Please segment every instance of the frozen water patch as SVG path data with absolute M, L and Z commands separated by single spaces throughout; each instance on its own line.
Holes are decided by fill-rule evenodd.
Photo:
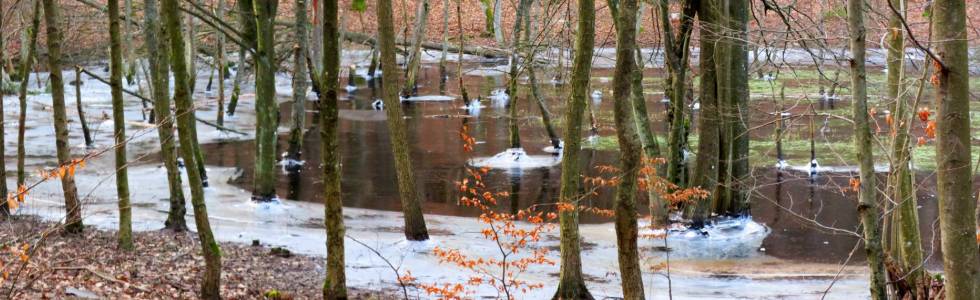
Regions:
M 672 258 L 703 259 L 721 259 L 746 258 L 758 255 L 761 244 L 771 230 L 763 224 L 754 222 L 751 217 L 740 217 L 736 218 L 726 218 L 719 220 L 700 229 L 692 229 L 684 227 L 667 230 L 667 244 L 670 249 Z
M 556 148 L 552 145 L 546 147 L 542 149 L 542 151 L 547 153 L 558 154 L 562 153 L 565 144 L 564 141 L 559 140 L 559 144 L 558 148 Z
M 485 167 L 495 169 L 516 170 L 520 170 L 542 168 L 546 168 L 556 166 L 561 163 L 561 156 L 557 156 L 549 155 L 545 156 L 541 155 L 529 155 L 521 148 L 511 148 L 490 157 L 481 157 L 470 159 L 469 164 L 475 167 Z
M 401 101 L 418 102 L 433 102 L 452 101 L 456 99 L 456 98 L 452 96 L 442 95 L 422 95 L 420 96 L 416 96 L 405 98 Z
M 509 101 L 509 96 L 504 89 L 499 88 L 492 91 L 488 97 L 491 101 L 493 106 L 498 107 L 502 107 L 506 106 Z
M 788 165 L 787 161 L 781 159 L 776 161 L 775 167 L 780 170 L 786 169 Z
M 278 163 L 282 168 L 282 172 L 285 173 L 298 172 L 302 170 L 302 166 L 306 164 L 304 160 L 297 160 L 289 158 L 285 158 L 286 154 L 285 152 L 283 155 L 284 158 Z
M 856 173 L 860 171 L 858 166 L 826 166 L 806 164 L 807 165 L 790 165 L 786 169 L 813 174 L 814 175 L 818 173 Z M 874 167 L 874 172 L 881 173 L 889 172 L 890 168 L 888 164 L 876 164 Z
M 479 100 L 480 99 L 474 99 L 460 109 L 466 110 L 467 114 L 474 116 L 479 116 L 481 109 L 485 107 Z

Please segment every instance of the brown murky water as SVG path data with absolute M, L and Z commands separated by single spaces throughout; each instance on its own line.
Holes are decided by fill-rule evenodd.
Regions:
M 854 193 L 841 192 L 854 173 L 826 173 L 811 179 L 806 173 L 791 171 L 781 172 L 772 167 L 776 160 L 773 150 L 771 161 L 755 161 L 751 214 L 754 220 L 769 226 L 773 230 L 763 243 L 764 252 L 772 256 L 799 261 L 834 263 L 844 262 L 859 263 L 865 259 L 857 237 L 845 231 L 857 232 L 859 228 Z M 476 216 L 478 211 L 455 204 L 459 197 L 455 182 L 464 177 L 467 159 L 479 156 L 491 156 L 509 148 L 506 109 L 485 98 L 494 90 L 504 87 L 507 80 L 502 76 L 465 76 L 464 80 L 470 95 L 483 97 L 484 108 L 477 114 L 468 114 L 461 101 L 409 103 L 403 104 L 417 184 L 425 199 L 424 208 L 425 213 L 458 216 Z M 359 82 L 359 90 L 343 97 L 341 105 L 340 144 L 343 166 L 342 187 L 344 206 L 395 211 L 400 209 L 393 159 L 391 155 L 384 112 L 372 110 L 371 104 L 380 94 L 380 89 L 369 88 L 365 82 Z M 514 202 L 500 203 L 500 210 L 516 210 L 538 203 L 554 202 L 559 189 L 560 166 L 514 172 L 495 170 L 486 179 L 488 186 L 515 193 Z M 306 162 L 298 172 L 285 172 L 279 177 L 278 194 L 282 199 L 321 202 L 320 136 L 314 123 L 304 137 L 303 158 Z M 250 188 L 254 154 L 252 141 L 235 141 L 204 145 L 207 164 L 243 168 L 243 176 L 234 180 L 243 188 Z M 920 221 L 927 254 L 932 252 L 928 264 L 933 267 L 939 265 L 938 237 L 935 233 L 936 208 L 933 179 L 922 173 L 920 192 Z M 522 90 L 518 102 L 523 147 L 532 155 L 548 155 L 541 150 L 549 144 L 536 106 L 529 102 L 529 92 Z M 752 133 L 753 140 L 772 139 L 773 103 L 768 100 L 753 101 L 752 122 L 757 126 Z M 594 106 L 602 137 L 614 135 L 612 124 L 612 97 L 607 81 L 593 79 L 593 88 L 604 90 L 603 101 Z M 438 67 L 426 66 L 423 70 L 419 95 L 459 94 L 454 75 L 441 93 Z M 828 118 L 816 120 L 821 141 L 849 141 L 850 125 Z M 618 151 L 586 149 L 580 162 L 586 172 L 595 176 L 593 166 L 616 164 Z M 565 99 L 556 95 L 567 94 L 567 87 L 544 84 L 541 89 L 547 96 L 547 104 L 554 118 L 560 121 L 565 108 Z M 660 94 L 649 93 L 647 99 L 654 129 L 663 132 L 663 106 Z M 473 153 L 464 153 L 458 133 L 465 122 L 471 127 L 470 132 L 479 141 Z M 809 136 L 809 120 L 798 119 L 788 123 L 787 137 L 800 139 Z M 602 208 L 613 208 L 613 189 L 603 189 L 586 204 Z M 814 104 L 817 110 L 832 110 L 847 106 L 846 102 Z M 584 214 L 581 221 L 588 223 L 610 222 L 607 218 Z M 281 105 L 282 124 L 288 124 L 292 104 Z M 809 103 L 785 106 L 796 115 L 809 109 Z M 645 82 L 645 89 L 653 91 L 660 90 L 659 83 Z M 595 70 L 592 77 L 611 76 L 610 70 Z M 282 135 L 279 141 L 281 152 L 286 150 L 287 135 Z M 311 104 L 307 121 L 318 120 Z

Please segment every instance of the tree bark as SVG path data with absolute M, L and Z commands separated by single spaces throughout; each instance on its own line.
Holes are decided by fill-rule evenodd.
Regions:
M 6 167 L 4 151 L 5 143 L 4 139 L 5 133 L 5 127 L 0 129 L 0 136 L 0 149 L 0 162 L 0 179 L 3 179 L 0 183 L 0 195 L 4 195 L 4 200 L 0 202 L 0 220 L 6 219 L 10 212 L 10 206 L 6 197 L 8 189 L 6 179 Z M 6 49 L 1 36 L 0 39 L 0 87 L 3 87 L 3 78 L 4 70 L 3 66 L 5 59 Z M 2 124 L 4 119 L 3 106 L 0 102 L 0 124 Z M 2 10 L 0 10 L 0 28 L 3 28 L 3 21 Z M 2 0 L 0 0 L 0 7 L 3 7 Z M 0 91 L 0 99 L 2 99 L 2 91 Z
M 245 74 L 247 73 L 247 63 L 246 56 L 250 50 L 256 49 L 256 37 L 257 33 L 255 13 L 253 9 L 253 0 L 241 0 L 236 3 L 240 21 L 240 30 L 243 42 L 248 44 L 247 48 L 240 45 L 236 75 L 234 80 L 232 94 L 227 109 L 228 116 L 234 116 L 241 90 L 240 86 Z
M 420 194 L 417 189 L 416 182 L 414 178 L 406 127 L 398 95 L 397 68 L 395 57 L 395 41 L 391 0 L 377 0 L 379 41 L 380 47 L 380 61 L 383 74 L 387 80 L 382 81 L 383 95 L 383 100 L 388 122 L 387 121 L 395 161 L 399 192 L 402 204 L 405 226 L 405 235 L 408 240 L 421 241 L 429 238 L 422 212 Z
M 534 63 L 528 63 L 526 65 L 531 93 L 541 113 L 542 121 L 548 135 L 551 144 L 555 151 L 561 151 L 561 141 L 552 123 L 552 117 L 550 112 L 547 108 L 541 95 L 540 90 L 536 76 L 536 68 Z M 525 14 L 524 21 L 526 28 L 523 39 L 527 49 L 526 55 L 530 57 L 534 54 L 531 50 L 532 35 L 535 30 L 531 22 L 532 16 L 532 10 Z
M 684 1 L 682 5 L 681 22 L 679 28 L 675 29 L 671 26 L 670 14 L 668 1 L 662 0 L 659 2 L 660 12 L 660 20 L 665 49 L 665 60 L 667 64 L 669 73 L 668 79 L 669 85 L 666 95 L 670 100 L 669 120 L 670 124 L 667 144 L 667 165 L 666 176 L 668 181 L 683 186 L 686 181 L 683 175 L 685 166 L 684 153 L 686 149 L 686 120 L 685 116 L 686 106 L 686 74 L 688 66 L 688 42 L 690 38 L 695 9 L 691 1 Z
M 158 51 L 150 51 L 148 57 L 150 76 L 152 83 L 155 121 L 161 146 L 161 155 L 167 174 L 170 199 L 168 214 L 165 224 L 165 228 L 175 231 L 187 231 L 185 198 L 179 168 L 177 162 L 177 148 L 174 133 L 174 118 L 171 112 L 169 59 L 168 54 L 170 50 L 165 33 L 160 23 L 159 8 L 159 0 L 146 0 L 144 14 L 145 21 L 144 26 L 145 38 L 147 45 L 150 49 L 158 49 Z
M 217 110 L 216 123 L 220 126 L 224 126 L 224 109 L 226 99 L 225 94 L 226 87 L 225 82 L 227 75 L 226 50 L 225 41 L 225 34 L 221 32 L 216 32 L 217 38 L 217 47 L 216 54 L 217 58 L 218 88 Z M 225 0 L 218 0 L 217 17 L 223 19 L 225 16 Z
M 25 162 L 26 150 L 25 145 L 27 102 L 27 90 L 30 70 L 36 58 L 37 36 L 40 26 L 41 0 L 33 0 L 33 7 L 31 24 L 27 31 L 27 51 L 21 58 L 21 62 L 19 72 L 21 83 L 19 87 L 19 105 L 18 128 L 17 167 L 17 188 L 26 184 Z
M 512 54 L 510 57 L 510 67 L 507 91 L 509 98 L 507 105 L 509 118 L 508 121 L 510 148 L 521 148 L 520 137 L 518 123 L 518 114 L 517 103 L 518 97 L 517 92 L 518 78 L 520 74 L 519 64 L 519 56 L 517 55 L 521 50 L 520 40 L 523 22 L 521 21 L 524 17 L 530 5 L 530 0 L 520 0 L 518 5 L 516 17 L 513 29 L 512 44 Z
M 130 251 L 134 249 L 132 238 L 132 214 L 130 204 L 126 150 L 127 139 L 125 129 L 124 104 L 122 92 L 123 63 L 122 58 L 122 37 L 120 31 L 120 13 L 119 0 L 108 0 L 110 44 L 110 81 L 113 112 L 113 131 L 115 139 L 114 152 L 115 156 L 116 180 L 119 215 L 118 247 L 126 251 Z
M 729 19 L 734 30 L 731 44 L 730 89 L 731 117 L 731 156 L 730 161 L 731 191 L 732 195 L 728 213 L 739 215 L 745 213 L 748 208 L 748 192 L 751 187 L 749 172 L 749 135 L 748 128 L 749 116 L 748 55 L 748 32 L 749 4 L 748 0 L 732 0 L 729 8 L 730 14 Z
M 715 55 L 706 55 L 714 53 L 717 37 L 716 33 L 719 29 L 717 15 L 717 3 L 708 1 L 701 1 L 698 8 L 700 41 L 700 52 L 706 54 L 699 56 L 700 76 L 700 86 L 699 95 L 701 108 L 699 118 L 699 140 L 697 156 L 690 186 L 702 188 L 706 190 L 713 190 L 718 181 L 718 165 L 720 154 L 720 121 L 719 106 L 717 94 L 717 78 L 715 68 Z M 703 225 L 710 213 L 710 201 L 702 201 L 694 205 L 693 212 L 691 216 L 692 222 L 697 226 Z
M 498 47 L 503 47 L 505 43 L 504 39 L 502 26 L 501 22 L 502 16 L 502 0 L 493 0 L 493 23 L 492 21 L 493 28 L 493 32 L 496 43 Z
M 893 214 L 892 230 L 897 231 L 897 238 L 894 244 L 899 246 L 893 249 L 892 254 L 897 252 L 904 274 L 895 274 L 905 278 L 911 288 L 910 292 L 913 297 L 927 298 L 930 287 L 924 283 L 927 275 L 924 268 L 921 236 L 918 225 L 917 201 L 913 185 L 913 174 L 910 169 L 911 155 L 909 128 L 914 117 L 907 98 L 902 91 L 902 82 L 904 78 L 905 37 L 902 21 L 906 12 L 905 0 L 889 0 L 893 6 L 900 8 L 901 15 L 891 15 L 889 19 L 888 51 L 887 64 L 888 69 L 887 80 L 888 98 L 895 100 L 894 117 L 891 125 L 893 129 L 892 150 L 892 173 L 888 178 L 893 198 L 897 205 L 897 209 Z
M 278 0 L 253 0 L 256 21 L 257 35 L 257 46 L 255 54 L 256 70 L 256 157 L 252 199 L 258 201 L 269 201 L 275 199 L 276 169 L 276 140 L 278 124 L 278 106 L 275 99 L 275 85 L 276 59 L 274 50 L 275 46 L 275 18 L 278 6 Z
M 636 0 L 621 0 L 617 8 L 617 0 L 610 0 L 609 4 L 616 27 L 616 61 L 613 81 L 614 109 L 614 116 L 618 141 L 620 149 L 620 167 L 622 174 L 616 191 L 615 214 L 615 228 L 617 235 L 617 248 L 620 273 L 625 299 L 644 299 L 644 293 L 637 242 L 638 238 L 638 226 L 636 201 L 638 172 L 642 165 L 642 147 L 639 140 L 631 98 L 633 78 L 637 66 L 634 60 L 636 47 L 636 29 L 635 22 L 638 5 Z
M 402 94 L 407 96 L 414 95 L 417 85 L 417 78 L 420 71 L 421 51 L 421 44 L 425 34 L 425 30 L 429 13 L 429 0 L 422 0 L 416 12 L 416 19 L 411 46 L 408 56 L 408 61 L 406 71 L 406 81 L 403 89 Z
M 854 139 L 860 170 L 859 197 L 858 210 L 863 227 L 864 243 L 870 270 L 870 292 L 872 299 L 886 300 L 886 286 L 881 234 L 881 211 L 876 198 L 876 181 L 872 150 L 872 134 L 869 122 L 869 112 L 867 106 L 867 88 L 865 64 L 865 49 L 866 45 L 864 21 L 864 0 L 848 0 L 848 24 L 850 45 L 852 57 L 850 62 L 853 104 L 852 104 L 855 134 Z
M 938 163 L 937 170 L 940 227 L 942 235 L 941 246 L 944 263 L 946 300 L 977 299 L 980 295 L 980 258 L 978 254 L 976 235 L 977 225 L 975 213 L 976 203 L 972 196 L 971 142 L 968 49 L 966 30 L 966 0 L 937 0 L 932 3 L 933 33 L 941 64 L 936 74 L 939 82 L 935 95 L 938 114 L 936 121 L 936 150 Z
M 175 90 L 176 115 L 178 126 L 178 134 L 185 163 L 191 194 L 191 198 L 196 228 L 201 245 L 205 263 L 205 268 L 201 285 L 201 299 L 220 299 L 221 255 L 220 249 L 212 233 L 205 202 L 201 175 L 198 166 L 204 162 L 198 160 L 194 153 L 196 140 L 192 128 L 195 118 L 193 104 L 189 92 L 188 80 L 192 78 L 188 73 L 183 46 L 184 43 L 180 23 L 180 17 L 177 0 L 163 0 L 161 9 L 167 33 L 169 37 L 172 67 L 174 72 Z
M 295 10 L 296 26 L 295 24 L 296 46 L 294 58 L 294 72 L 292 80 L 293 96 L 292 121 L 292 126 L 289 139 L 289 148 L 287 154 L 287 158 L 300 161 L 303 142 L 303 131 L 305 126 L 307 89 L 309 88 L 307 81 L 309 77 L 307 73 L 308 68 L 307 63 L 307 55 L 309 50 L 308 41 L 308 34 L 307 7 L 306 0 L 296 0 L 295 6 L 304 8 Z
M 559 201 L 577 208 L 559 211 L 560 235 L 560 270 L 558 286 L 554 299 L 593 299 L 585 284 L 582 269 L 581 249 L 577 206 L 582 195 L 579 190 L 580 182 L 580 163 L 582 136 L 583 116 L 587 103 L 589 82 L 595 38 L 595 9 L 593 0 L 579 0 L 578 5 L 579 16 L 577 26 L 576 48 L 571 81 L 571 92 L 565 117 L 564 147 L 563 152 L 561 183 Z
M 48 67 L 50 71 L 49 80 L 51 86 L 56 144 L 58 162 L 60 166 L 66 166 L 71 163 L 71 156 L 67 125 L 67 118 L 64 93 L 64 82 L 62 73 L 61 48 L 63 37 L 59 4 L 54 0 L 43 0 L 43 9 L 45 18 L 46 36 L 48 51 Z M 82 233 L 83 227 L 81 212 L 81 204 L 78 198 L 74 176 L 68 175 L 61 178 L 67 216 L 66 215 L 64 231 L 68 233 Z
M 83 134 L 84 141 L 87 149 L 91 149 L 94 148 L 94 143 L 89 130 L 84 112 L 84 107 L 82 102 L 81 83 L 81 73 L 82 68 L 79 66 L 75 66 L 75 83 L 76 107 L 78 115 L 80 126 L 82 130 Z
M 321 1 L 323 5 L 323 15 L 325 22 L 323 33 L 323 62 L 324 70 L 321 81 L 320 108 L 321 138 L 325 207 L 324 216 L 327 238 L 326 246 L 327 250 L 326 275 L 323 287 L 323 299 L 347 299 L 344 251 L 345 230 L 342 211 L 341 188 L 341 165 L 338 128 L 339 123 L 338 108 L 338 84 L 340 68 L 339 56 L 340 52 L 340 45 L 328 41 L 335 41 L 339 32 L 337 21 L 338 9 L 336 1 Z

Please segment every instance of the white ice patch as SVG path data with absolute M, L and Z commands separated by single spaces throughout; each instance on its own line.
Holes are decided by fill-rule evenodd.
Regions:
M 667 245 L 670 249 L 671 258 L 712 259 L 724 259 L 752 257 L 759 254 L 758 250 L 766 236 L 770 233 L 770 229 L 765 225 L 753 221 L 751 217 L 740 217 L 719 220 L 700 229 L 681 228 L 668 230 Z
M 501 89 L 494 89 L 488 97 L 492 101 L 492 105 L 496 107 L 501 107 L 506 106 L 509 101 L 509 96 L 504 89 L 500 88 Z
M 490 157 L 481 157 L 470 159 L 469 164 L 475 167 L 485 167 L 495 169 L 520 170 L 553 167 L 561 163 L 561 156 L 545 155 L 529 155 L 521 148 L 511 148 Z
M 562 152 L 564 145 L 564 141 L 559 140 L 559 146 L 557 149 L 552 145 L 544 148 L 541 150 L 547 153 L 558 154 Z
M 284 170 L 291 169 L 295 169 L 301 167 L 305 164 L 305 161 L 301 160 L 296 160 L 287 158 L 280 160 L 279 165 L 282 166 Z
M 860 171 L 858 166 L 830 166 L 812 165 L 809 164 L 803 165 L 788 166 L 788 169 L 791 170 L 813 174 L 822 173 L 856 173 Z M 877 164 L 873 167 L 875 172 L 880 173 L 888 172 L 890 168 L 888 164 Z
M 452 101 L 456 99 L 456 98 L 452 96 L 442 95 L 422 95 L 420 96 L 416 96 L 405 98 L 401 101 L 420 102 L 431 102 Z
M 479 116 L 480 112 L 481 109 L 485 107 L 486 106 L 482 105 L 479 99 L 478 99 L 470 101 L 471 102 L 466 105 L 460 108 L 466 110 L 469 115 L 475 116 Z
M 363 78 L 366 80 L 371 80 L 377 77 L 381 77 L 381 69 L 379 68 L 375 70 L 374 76 L 370 75 L 367 68 L 359 68 L 355 71 L 355 75 Z
M 775 165 L 777 169 L 783 170 L 784 169 L 788 166 L 788 163 L 784 160 L 777 160 L 776 165 Z

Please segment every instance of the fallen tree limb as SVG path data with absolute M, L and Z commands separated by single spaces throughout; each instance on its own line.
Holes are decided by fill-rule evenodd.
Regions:
M 448 52 L 453 52 L 457 53 L 461 51 L 465 54 L 474 55 L 490 58 L 505 58 L 510 56 L 512 52 L 508 50 L 489 47 L 476 46 L 459 48 L 451 45 L 446 48 Z M 375 37 L 362 33 L 348 31 L 343 33 L 344 39 L 350 42 L 364 44 L 368 44 L 374 46 L 378 43 Z M 425 49 L 443 51 L 443 45 L 439 43 L 422 42 L 421 47 Z M 410 46 L 410 44 L 403 41 L 399 41 L 395 43 L 400 46 Z
M 226 131 L 236 133 L 242 135 L 248 135 L 247 133 L 219 125 L 206 120 L 195 117 L 197 121 L 206 125 L 211 126 L 217 129 L 222 131 Z M 80 67 L 79 66 L 79 70 L 83 73 L 90 76 L 99 81 L 108 85 L 110 83 L 105 79 L 91 72 L 84 68 Z M 151 99 L 132 91 L 125 89 L 120 89 L 125 93 L 138 98 L 145 102 L 150 103 L 154 103 Z M 79 81 L 75 84 L 81 84 Z M 153 108 L 152 106 L 149 108 Z

